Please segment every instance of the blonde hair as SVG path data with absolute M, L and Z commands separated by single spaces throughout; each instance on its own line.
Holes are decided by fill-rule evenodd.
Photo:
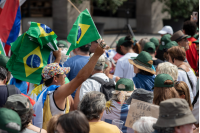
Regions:
M 157 121 L 157 119 L 153 117 L 142 117 L 139 119 L 133 124 L 132 129 L 135 131 L 137 131 L 137 133 L 152 133 L 154 131 L 153 127 L 153 123 L 154 125 Z
M 62 115 L 60 114 L 53 116 L 49 121 L 47 124 L 47 133 L 54 133 L 57 125 L 57 122 L 58 118 Z
M 174 86 L 177 91 L 179 94 L 179 96 L 184 95 L 185 95 L 185 99 L 188 103 L 191 110 L 193 109 L 193 107 L 191 103 L 189 89 L 187 85 L 184 81 L 178 81 L 176 82 L 175 82 Z
M 167 74 L 168 74 L 172 77 L 174 81 L 178 79 L 178 67 L 177 66 L 172 64 L 168 62 L 163 62 L 165 63 L 161 63 L 157 66 L 156 75 L 160 74 L 164 74 L 162 73 Z

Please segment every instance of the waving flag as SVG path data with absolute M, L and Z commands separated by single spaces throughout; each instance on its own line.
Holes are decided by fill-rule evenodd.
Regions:
M 48 26 L 44 25 L 45 28 L 46 26 L 46 30 L 40 27 L 43 24 L 35 23 L 33 21 L 28 31 L 20 36 L 15 42 L 10 45 L 12 45 L 11 50 L 13 54 L 8 62 L 6 66 L 13 76 L 14 77 L 23 81 L 25 81 L 36 84 L 40 84 L 40 83 L 42 79 L 41 74 L 42 70 L 47 64 L 48 59 L 51 51 L 58 50 L 56 43 L 56 38 L 57 36 L 55 34 Z M 41 25 L 39 26 L 35 26 L 37 25 Z
M 14 42 L 17 38 L 19 34 L 20 28 L 21 15 L 20 11 L 20 1 L 18 0 L 1 0 L 0 3 L 0 30 L 0 38 L 2 41 L 3 42 L 5 51 L 7 55 L 8 55 L 10 48 L 10 43 Z M 22 2 L 21 0 L 21 4 L 23 4 L 24 0 Z
M 67 53 L 67 55 L 74 49 L 80 47 L 89 43 L 96 40 L 100 39 L 101 37 L 92 19 L 88 10 L 89 9 L 87 9 L 82 12 L 81 12 L 73 26 L 67 38 L 67 39 L 71 44 L 71 45 Z

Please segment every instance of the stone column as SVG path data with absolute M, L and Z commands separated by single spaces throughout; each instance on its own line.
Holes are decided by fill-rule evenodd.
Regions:
M 162 3 L 157 0 L 155 0 L 153 3 L 152 0 L 137 0 L 136 5 L 136 20 L 137 24 L 136 29 L 138 33 L 156 33 L 160 30 L 162 29 L 163 25 L 162 19 L 165 18 L 169 17 L 170 16 L 166 13 L 162 14 L 163 3 Z
M 53 29 L 57 35 L 58 37 L 58 39 L 62 39 L 66 40 L 69 33 L 71 29 L 79 14 L 77 10 L 67 1 L 69 0 L 53 0 L 52 4 L 53 12 Z M 86 9 L 87 8 L 90 12 L 90 1 L 84 1 L 83 3 L 79 4 L 80 5 L 75 4 L 80 11 L 82 11 Z

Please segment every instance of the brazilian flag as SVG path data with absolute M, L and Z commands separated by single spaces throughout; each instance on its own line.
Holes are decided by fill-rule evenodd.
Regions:
M 92 19 L 88 10 L 89 9 L 87 9 L 80 13 L 80 14 L 77 19 L 73 25 L 72 29 L 71 29 L 69 34 L 67 38 L 67 39 L 71 44 L 71 45 L 67 53 L 67 55 L 74 49 L 80 47 L 89 43 L 96 40 L 100 39 L 101 37 Z
M 35 32 L 33 27 L 31 27 L 33 23 L 32 23 L 28 31 L 17 38 L 17 40 L 11 44 L 11 50 L 13 54 L 12 55 L 6 66 L 13 76 L 14 77 L 20 80 L 25 81 L 36 84 L 40 84 L 40 83 L 42 79 L 41 74 L 42 70 L 47 64 L 48 59 L 51 51 L 57 50 L 58 49 L 56 45 L 56 37 L 57 37 L 53 31 L 53 34 L 49 27 L 46 26 L 41 28 L 43 28 L 43 30 L 40 29 L 41 24 L 37 27 L 35 24 L 39 24 L 34 22 Z

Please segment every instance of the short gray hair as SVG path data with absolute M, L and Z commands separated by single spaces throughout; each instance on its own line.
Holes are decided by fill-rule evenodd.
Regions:
M 100 114 L 104 111 L 106 103 L 105 95 L 103 93 L 96 91 L 91 91 L 93 92 L 89 92 L 85 94 L 79 104 L 78 109 L 79 110 L 83 112 L 87 118 L 89 120 L 96 119 L 100 119 Z
M 157 120 L 156 118 L 152 117 L 142 117 L 134 123 L 132 127 L 133 130 L 136 131 L 138 132 L 136 133 L 152 133 L 154 131 L 153 126 L 153 124 L 155 124 Z
M 178 67 L 177 66 L 172 64 L 168 62 L 163 62 L 165 63 L 161 63 L 157 66 L 156 75 L 166 73 L 164 74 L 169 74 L 173 79 L 174 81 L 178 79 Z

